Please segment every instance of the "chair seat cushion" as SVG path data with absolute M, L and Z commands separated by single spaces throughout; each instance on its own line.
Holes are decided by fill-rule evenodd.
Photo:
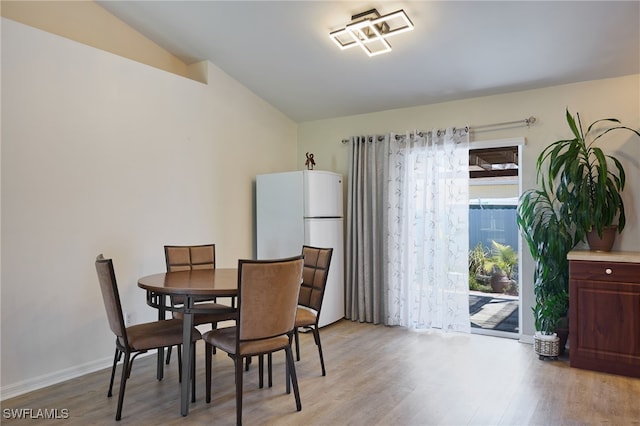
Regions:
M 243 342 L 240 345 L 240 353 L 236 354 L 236 326 L 212 330 L 203 335 L 203 340 L 212 345 L 217 347 L 230 354 L 234 354 L 238 356 L 245 356 L 269 352 L 279 350 L 285 348 L 289 343 L 289 336 L 283 335 L 270 338 Z
M 194 306 L 198 309 L 205 309 L 212 312 L 202 313 L 194 313 L 194 325 L 206 324 L 219 322 L 229 320 L 235 320 L 237 316 L 237 310 L 227 305 L 210 302 L 205 303 L 198 303 Z M 179 319 L 183 319 L 184 315 L 182 312 L 174 312 L 174 318 Z
M 312 326 L 316 324 L 317 315 L 311 310 L 300 307 L 297 307 L 296 313 L 295 326 L 298 327 Z
M 182 338 L 183 324 L 182 320 L 174 319 L 169 320 L 158 321 L 131 326 L 126 329 L 128 341 L 132 350 L 139 351 L 175 345 L 179 345 L 183 343 Z M 192 332 L 192 341 L 198 341 L 201 337 L 201 333 L 193 327 Z

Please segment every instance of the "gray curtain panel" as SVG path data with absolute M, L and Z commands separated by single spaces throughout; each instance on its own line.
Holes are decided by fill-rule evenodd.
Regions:
M 386 225 L 388 218 L 387 193 L 388 189 L 389 147 L 390 135 L 382 136 L 357 136 L 351 138 L 348 173 L 348 187 L 346 229 L 346 318 L 356 321 L 378 324 L 385 321 L 385 283 L 387 268 L 386 254 L 387 250 Z

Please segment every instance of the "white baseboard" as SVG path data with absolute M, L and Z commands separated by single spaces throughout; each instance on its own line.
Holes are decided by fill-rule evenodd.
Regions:
M 109 357 L 81 365 L 58 371 L 5 386 L 0 388 L 0 399 L 1 401 L 52 385 L 103 369 L 111 367 L 114 358 Z
M 111 368 L 113 361 L 113 357 L 108 357 L 77 366 L 54 372 L 20 382 L 8 385 L 0 388 L 0 402 L 17 396 L 72 379 L 107 368 Z M 140 355 L 140 357 L 155 355 L 156 351 L 152 351 Z

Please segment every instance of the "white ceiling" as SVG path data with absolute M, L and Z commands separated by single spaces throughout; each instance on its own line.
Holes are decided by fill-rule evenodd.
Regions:
M 98 1 L 102 6 L 152 40 L 188 63 L 209 60 L 297 122 L 344 116 L 597 79 L 640 73 L 640 1 L 276 1 Z M 415 30 L 389 39 L 393 52 L 370 58 L 358 48 L 340 51 L 327 35 L 350 22 L 351 16 L 375 7 L 383 15 L 403 8 L 415 24 Z

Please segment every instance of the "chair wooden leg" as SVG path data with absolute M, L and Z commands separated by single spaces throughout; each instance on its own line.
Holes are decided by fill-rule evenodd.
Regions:
M 181 345 L 177 345 L 176 347 L 177 349 L 176 351 L 178 355 L 178 363 L 179 379 L 179 383 L 183 382 L 182 381 L 182 359 L 181 355 L 182 351 L 181 349 Z
M 240 426 L 242 423 L 242 411 L 243 377 L 243 367 L 242 358 L 237 359 L 235 371 L 236 373 L 236 402 L 237 426 Z
M 294 337 L 296 349 L 296 357 L 297 361 L 300 361 L 300 355 L 299 336 L 299 332 L 297 326 L 294 330 Z
M 217 322 L 211 322 L 212 330 L 218 329 L 217 328 Z M 216 352 L 216 347 L 212 345 L 212 353 L 215 354 Z M 214 300 L 215 302 L 215 299 Z
M 324 362 L 322 349 L 319 332 L 317 325 L 312 329 L 313 333 L 315 342 L 318 348 L 318 350 L 321 366 L 322 372 L 322 376 L 326 376 L 326 372 Z
M 289 361 L 288 357 L 285 352 L 285 375 L 286 389 L 286 393 L 289 394 L 291 393 L 290 369 L 289 365 Z
M 242 365 L 242 360 L 240 360 L 238 361 L 236 357 L 231 354 L 228 354 L 229 357 L 233 360 L 234 364 L 234 373 L 235 371 L 236 366 L 237 368 L 237 364 L 239 361 Z M 234 376 L 234 384 L 235 382 L 235 374 Z
M 296 404 L 297 411 L 301 411 L 302 407 L 300 398 L 298 385 L 294 359 L 292 349 L 290 345 L 285 348 L 286 356 L 288 368 L 287 369 L 287 375 L 286 380 L 289 385 L 289 377 L 293 387 Z
M 258 356 L 259 373 L 258 371 L 259 379 L 259 388 L 263 388 L 264 386 L 263 374 L 264 370 L 264 355 L 262 354 Z
M 137 356 L 138 356 L 146 351 L 142 352 L 137 352 L 132 358 L 131 356 L 128 363 L 127 374 L 127 378 L 130 378 L 130 376 L 132 368 L 133 363 Z
M 205 399 L 208 404 L 211 400 L 211 386 L 212 364 L 211 366 L 212 360 L 212 349 L 210 344 L 205 342 L 205 389 L 206 397 Z
M 170 364 L 171 355 L 172 351 L 172 346 L 168 346 L 170 347 L 167 347 L 167 350 L 165 364 L 168 365 Z
M 268 387 L 272 388 L 272 353 L 268 353 L 267 355 L 268 363 Z
M 116 348 L 114 356 L 114 358 L 111 375 L 110 382 L 110 383 L 107 396 L 110 397 L 112 396 L 112 391 L 117 362 L 119 361 L 120 355 L 120 351 Z
M 120 386 L 119 393 L 117 409 L 115 420 L 120 422 L 121 417 L 123 402 L 125 393 L 126 383 L 129 374 L 130 362 L 130 355 L 128 351 L 124 353 L 124 360 L 122 369 L 122 373 Z
M 195 372 L 196 370 L 195 365 L 196 361 L 195 350 L 195 343 L 191 343 L 191 352 L 192 356 L 191 363 L 191 373 L 192 395 L 191 403 L 195 403 L 196 399 L 196 376 Z

